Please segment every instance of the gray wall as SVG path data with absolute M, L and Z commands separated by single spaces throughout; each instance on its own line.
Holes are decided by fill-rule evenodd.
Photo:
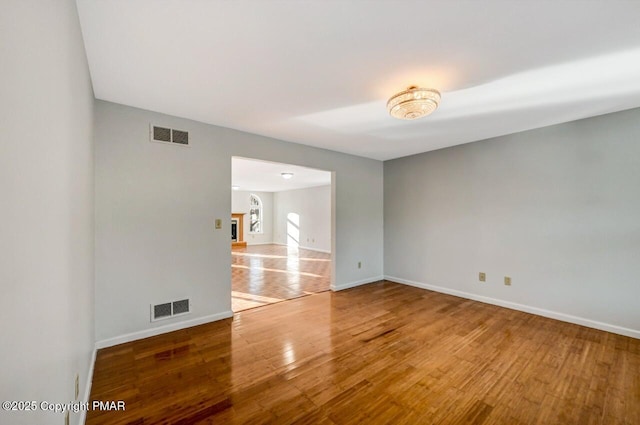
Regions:
M 3 140 L 0 144 L 0 279 L 2 291 L 0 314 L 0 331 L 2 366 L 0 370 L 0 399 L 64 402 L 74 399 L 75 373 L 80 374 L 80 397 L 85 392 L 94 340 L 93 287 L 94 280 L 93 257 L 93 97 L 75 1 L 16 1 L 3 1 L 0 16 L 0 125 Z M 8 412 L 0 409 L 0 424 L 63 424 L 65 415 L 58 413 L 44 413 L 39 409 L 35 412 Z M 78 423 L 79 414 L 71 414 L 71 423 Z
M 385 275 L 394 280 L 465 296 L 640 337 L 640 287 L 638 279 L 640 273 L 640 108 L 384 162 Z M 487 273 L 487 284 L 477 283 L 480 271 Z M 503 286 L 504 275 L 513 277 L 512 287 Z
M 274 193 L 274 239 L 276 243 L 287 244 L 288 222 L 288 213 L 294 213 L 299 215 L 298 231 L 299 247 L 331 253 L 331 185 L 300 189 Z
M 336 192 L 335 213 L 336 239 L 335 284 L 339 288 L 378 279 L 383 275 L 383 166 L 381 162 L 285 142 L 98 100 L 96 107 L 96 336 L 101 346 L 158 332 L 162 326 L 182 326 L 231 314 L 230 266 L 231 156 L 240 156 L 334 171 Z M 177 299 L 189 296 L 194 302 L 192 315 L 150 323 L 149 304 Z M 192 147 L 181 147 L 149 142 L 149 122 L 189 131 Z M 223 229 L 214 230 L 215 218 L 223 219 Z M 357 268 L 357 261 L 362 261 L 362 269 Z

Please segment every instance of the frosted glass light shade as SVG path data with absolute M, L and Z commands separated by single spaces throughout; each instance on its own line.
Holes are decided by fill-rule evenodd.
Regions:
M 400 119 L 411 120 L 419 118 L 430 114 L 436 110 L 440 102 L 441 96 L 437 90 L 428 88 L 420 88 L 413 86 L 391 97 L 387 103 L 387 108 L 391 116 Z

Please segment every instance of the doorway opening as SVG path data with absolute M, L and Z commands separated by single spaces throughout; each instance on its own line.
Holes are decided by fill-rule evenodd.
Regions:
M 231 281 L 232 311 L 237 312 L 329 290 L 333 279 L 333 260 L 335 253 L 333 248 L 334 228 L 334 209 L 333 172 L 294 165 L 246 158 L 232 157 L 232 238 L 231 249 L 232 265 Z

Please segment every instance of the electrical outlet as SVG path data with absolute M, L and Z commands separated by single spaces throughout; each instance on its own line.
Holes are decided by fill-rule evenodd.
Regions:
M 76 374 L 75 379 L 75 400 L 78 400 L 79 394 L 79 374 Z
M 482 282 L 486 282 L 486 274 L 484 272 L 480 272 L 479 275 L 479 281 Z
M 511 286 L 511 277 L 507 276 L 505 276 L 504 279 L 504 285 L 509 286 Z
M 361 262 L 358 262 L 358 269 L 361 269 Z

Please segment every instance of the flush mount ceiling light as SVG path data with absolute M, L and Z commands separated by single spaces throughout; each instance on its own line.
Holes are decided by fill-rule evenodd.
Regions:
M 293 173 L 289 172 L 285 172 L 281 173 L 282 178 L 287 179 L 291 179 L 293 177 Z
M 232 190 L 239 190 L 240 187 L 235 185 L 232 185 Z
M 391 97 L 387 103 L 387 108 L 391 116 L 399 119 L 412 120 L 428 115 L 435 111 L 438 107 L 441 97 L 440 93 L 437 90 L 429 88 L 419 88 L 416 86 L 410 86 L 407 90 L 400 92 Z

